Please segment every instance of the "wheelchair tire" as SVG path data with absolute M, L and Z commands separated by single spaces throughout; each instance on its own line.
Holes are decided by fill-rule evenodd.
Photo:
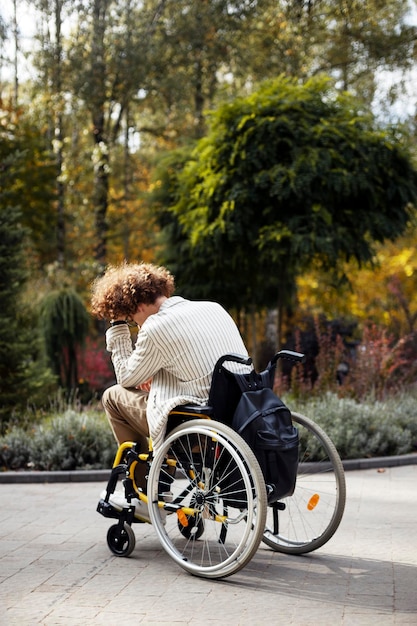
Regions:
M 296 413 L 292 413 L 293 420 L 299 431 L 300 443 L 299 465 L 295 490 L 293 494 L 268 507 L 267 520 L 263 542 L 276 551 L 289 554 L 303 554 L 313 551 L 322 546 L 333 536 L 340 524 L 344 511 L 346 496 L 344 469 L 338 453 L 332 441 L 319 425 L 307 417 Z
M 266 521 L 267 501 L 265 483 L 257 460 L 247 445 L 237 433 L 223 424 L 208 419 L 196 419 L 184 423 L 171 432 L 152 460 L 148 482 L 148 504 L 151 520 L 162 546 L 171 558 L 190 574 L 206 578 L 217 579 L 232 575 L 245 566 L 254 555 L 262 539 Z M 162 506 L 163 494 L 158 493 L 158 485 L 165 483 L 166 459 L 176 463 L 176 471 L 170 486 L 170 502 Z
M 107 534 L 107 542 L 110 549 L 113 554 L 120 557 L 126 557 L 131 554 L 135 547 L 136 539 L 134 531 L 128 523 L 124 523 L 122 527 L 120 524 L 115 524 L 110 527 Z

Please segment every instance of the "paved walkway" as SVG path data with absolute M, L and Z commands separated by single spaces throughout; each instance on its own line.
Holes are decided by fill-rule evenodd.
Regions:
M 227 624 L 235 626 L 274 625 L 280 624 L 302 626 L 417 625 L 417 465 L 350 471 L 346 473 L 348 493 L 346 511 L 339 530 L 326 545 L 314 553 L 300 557 L 277 554 L 262 545 L 247 568 L 227 579 L 215 581 L 193 578 L 176 565 L 162 550 L 150 525 L 133 525 L 138 542 L 130 559 L 111 556 L 106 541 L 107 528 L 113 523 L 95 512 L 99 493 L 104 486 L 102 482 L 30 484 L 0 484 L 0 626 L 46 625 L 82 626 L 113 625 L 122 623 L 147 625 L 174 624 L 201 626 Z

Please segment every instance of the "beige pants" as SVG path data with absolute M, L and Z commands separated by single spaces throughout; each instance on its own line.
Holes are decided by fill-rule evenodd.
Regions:
M 129 441 L 139 442 L 141 451 L 148 451 L 147 437 L 149 437 L 149 430 L 146 415 L 146 410 L 148 398 L 148 392 L 146 392 L 132 388 L 125 388 L 120 385 L 115 385 L 105 390 L 102 399 L 102 403 L 116 440 L 119 445 L 124 442 Z
M 120 385 L 115 385 L 105 390 L 102 397 L 102 403 L 116 440 L 119 445 L 127 441 L 132 441 L 140 444 L 140 451 L 148 452 L 148 444 L 149 430 L 146 415 L 146 409 L 148 398 L 148 392 L 143 391 L 132 388 L 125 388 Z M 145 476 L 147 468 L 145 465 L 138 464 L 135 471 L 135 479 L 137 484 L 146 491 L 146 480 Z

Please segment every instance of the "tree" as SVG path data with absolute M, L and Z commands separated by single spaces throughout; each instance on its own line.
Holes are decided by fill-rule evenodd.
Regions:
M 81 97 L 91 117 L 94 146 L 93 156 L 94 176 L 92 192 L 92 208 L 94 212 L 96 240 L 95 259 L 101 267 L 107 263 L 107 249 L 109 233 L 108 211 L 110 200 L 110 186 L 112 166 L 120 155 L 117 149 L 130 129 L 130 105 L 142 87 L 146 61 L 147 47 L 160 13 L 167 0 L 157 0 L 138 4 L 128 0 L 118 4 L 114 0 L 90 0 L 79 8 L 77 37 L 74 41 L 70 57 L 73 79 L 72 89 L 75 97 Z
M 66 259 L 66 220 L 65 203 L 66 187 L 64 183 L 64 144 L 66 140 L 64 124 L 65 94 L 69 87 L 65 84 L 63 66 L 64 57 L 62 28 L 64 20 L 63 14 L 66 0 L 54 0 L 50 2 L 43 0 L 37 0 L 43 20 L 38 36 L 42 52 L 37 59 L 42 89 L 43 97 L 47 104 L 45 113 L 48 117 L 48 138 L 50 142 L 51 150 L 55 157 L 56 165 L 56 231 L 57 251 L 56 260 L 59 267 L 64 267 Z
M 371 322 L 382 328 L 387 328 L 390 334 L 397 339 L 416 332 L 417 326 L 417 303 L 415 297 L 417 286 L 416 234 L 415 227 L 410 227 L 406 233 L 393 242 L 387 242 L 376 246 L 376 253 L 371 265 L 360 267 L 352 263 L 345 264 L 344 269 L 347 279 L 341 284 L 334 284 L 331 274 L 313 269 L 297 278 L 297 300 L 301 310 L 308 310 L 312 314 L 324 313 L 332 319 L 343 317 L 358 320 L 361 325 Z
M 320 54 L 315 61 L 320 71 L 331 72 L 339 81 L 341 89 L 349 89 L 371 105 L 377 89 L 379 70 L 407 70 L 414 62 L 413 52 L 416 41 L 416 27 L 408 22 L 407 17 L 410 13 L 410 2 L 406 0 L 345 0 L 341 2 L 328 2 L 324 12 L 325 18 L 320 39 Z M 321 2 L 314 2 L 316 11 L 324 11 Z
M 33 267 L 37 268 L 45 263 L 50 263 L 56 259 L 56 214 L 54 208 L 55 195 L 54 190 L 55 168 L 46 141 L 34 123 L 30 123 L 22 111 L 16 112 L 0 107 L 0 115 L 4 116 L 5 126 L 1 128 L 1 150 L 7 152 L 1 154 L 2 159 L 7 154 L 8 197 L 12 206 L 19 206 L 21 213 L 20 223 L 27 229 L 26 246 L 26 254 L 30 254 Z
M 80 297 L 71 289 L 63 288 L 49 293 L 41 302 L 41 310 L 40 317 L 41 327 L 45 342 L 47 355 L 52 369 L 60 382 L 61 386 L 70 393 L 79 385 L 78 374 L 77 349 L 82 346 L 87 335 L 89 324 L 89 317 Z
M 25 22 L 19 20 L 20 10 L 36 7 L 36 40 L 29 53 L 25 37 L 18 33 L 20 51 L 16 58 L 21 64 L 24 50 L 32 66 L 35 55 L 37 61 L 29 81 L 19 80 L 19 102 L 30 96 L 30 117 L 54 145 L 56 203 L 54 221 L 58 237 L 55 242 L 58 260 L 64 257 L 67 270 L 74 276 L 72 263 L 94 274 L 103 263 L 142 253 L 135 231 L 143 232 L 147 219 L 142 208 L 141 195 L 148 183 L 148 169 L 155 152 L 181 145 L 191 137 L 201 136 L 205 131 L 204 111 L 227 99 L 251 92 L 262 78 L 280 75 L 306 77 L 324 69 L 338 80 L 338 86 L 348 85 L 370 103 L 378 80 L 375 76 L 382 69 L 406 68 L 414 62 L 415 29 L 405 23 L 407 0 L 370 1 L 290 0 L 213 0 L 189 1 L 148 0 L 139 3 L 132 0 L 91 0 L 75 3 L 64 0 L 17 0 L 19 30 Z M 13 73 L 13 62 L 0 58 L 0 64 Z M 8 28 L 0 36 L 13 36 L 13 25 L 5 24 Z M 2 74 L 2 95 L 4 101 L 7 87 Z M 35 97 L 32 89 L 33 79 L 38 83 Z M 144 240 L 150 240 L 148 222 Z M 144 253 L 152 254 L 152 245 Z
M 14 190 L 19 168 L 15 166 L 19 161 L 19 154 L 13 141 L 11 132 L 4 127 L 0 137 L 0 243 L 0 394 L 1 398 L 0 413 L 0 431 L 4 431 L 9 423 L 14 419 L 16 409 L 24 409 L 28 403 L 42 403 L 46 398 L 53 385 L 53 380 L 44 362 L 39 337 L 36 331 L 36 319 L 33 310 L 29 311 L 24 305 L 22 296 L 28 276 L 25 252 L 25 240 L 28 232 L 22 226 L 22 214 L 17 204 L 17 195 Z
M 206 138 L 199 141 L 184 167 L 171 182 L 171 221 L 178 225 L 172 230 L 171 249 L 178 243 L 180 268 L 195 287 L 210 281 L 215 273 L 222 282 L 222 291 L 239 306 L 271 306 L 273 297 L 281 309 L 289 304 L 296 278 L 314 260 L 329 270 L 339 269 L 342 261 L 353 258 L 362 263 L 372 259 L 375 243 L 395 238 L 405 230 L 412 212 L 411 203 L 417 199 L 417 173 L 405 148 L 401 148 L 395 131 L 378 129 L 372 119 L 349 94 L 337 94 L 326 77 L 318 77 L 303 84 L 283 77 L 262 86 L 259 91 L 221 107 L 211 115 L 211 126 Z
M 174 3 L 168 2 L 155 28 L 155 34 L 151 41 L 147 55 L 148 69 L 144 85 L 146 90 L 145 105 L 157 111 L 154 120 L 158 120 L 163 134 L 167 138 L 180 131 L 182 137 L 202 137 L 205 132 L 205 110 L 213 107 L 230 83 L 232 92 L 236 91 L 238 82 L 247 79 L 247 59 L 242 57 L 242 51 L 246 46 L 245 35 L 263 15 L 265 2 L 261 3 L 248 0 L 202 0 L 198 3 L 187 0 L 178 0 Z
M 24 365 L 26 358 L 26 349 L 22 335 L 19 331 L 19 324 L 16 314 L 15 300 L 21 290 L 26 274 L 21 259 L 21 255 L 24 232 L 19 224 L 20 212 L 16 208 L 3 204 L 0 211 L 0 271 L 1 280 L 0 287 L 1 309 L 0 342 L 0 380 L 2 401 L 1 412 L 1 418 L 11 417 L 8 413 L 18 397 L 19 389 L 24 385 L 25 373 Z

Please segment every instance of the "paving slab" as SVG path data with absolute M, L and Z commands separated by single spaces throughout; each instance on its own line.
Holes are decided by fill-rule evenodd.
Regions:
M 276 625 L 313 626 L 377 626 L 417 625 L 417 464 L 388 467 L 383 466 L 346 472 L 347 500 L 345 515 L 335 536 L 323 547 L 310 555 L 294 556 L 275 553 L 262 544 L 249 565 L 230 578 L 214 581 L 192 577 L 176 565 L 162 549 L 151 525 L 134 524 L 137 546 L 129 559 L 112 556 L 107 546 L 106 533 L 113 520 L 105 519 L 95 511 L 99 495 L 106 483 L 89 481 L 0 483 L 0 626 L 100 626 L 125 622 L 153 626 L 164 624 L 202 626 L 226 623 L 236 626 Z

